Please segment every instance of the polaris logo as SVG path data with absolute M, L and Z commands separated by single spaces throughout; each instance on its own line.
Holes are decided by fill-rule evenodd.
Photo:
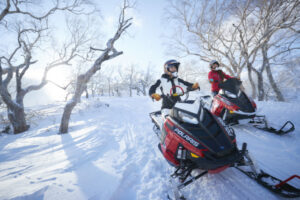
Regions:
M 196 147 L 198 147 L 199 143 L 192 138 L 188 135 L 183 132 L 177 128 L 175 128 L 174 131 L 175 132 L 182 137 L 182 138 L 186 140 L 191 144 Z

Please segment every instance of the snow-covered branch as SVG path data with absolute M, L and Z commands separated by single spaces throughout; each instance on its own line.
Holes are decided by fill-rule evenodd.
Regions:
M 33 13 L 35 12 L 31 12 L 21 6 L 29 6 L 27 5 L 31 3 L 30 2 L 18 0 L 6 0 L 6 4 L 5 8 L 1 11 L 0 16 L 0 21 L 4 20 L 4 19 L 7 15 L 18 14 L 29 16 L 31 18 L 37 20 L 41 20 L 45 19 L 57 11 L 66 11 L 70 12 L 74 14 L 80 14 L 84 13 L 82 8 L 79 7 L 85 2 L 82 0 L 74 0 L 70 1 L 66 4 L 65 1 L 57 0 L 55 0 L 53 7 L 48 10 L 43 14 L 39 15 Z
M 69 41 L 64 44 L 60 50 L 58 49 L 60 45 L 53 51 L 57 54 L 55 60 L 49 63 L 45 66 L 39 66 L 44 68 L 43 76 L 42 76 L 39 84 L 30 84 L 26 88 L 22 88 L 23 80 L 31 66 L 40 64 L 33 58 L 40 54 L 36 53 L 42 49 L 44 44 L 48 45 L 48 39 L 52 38 L 50 34 L 50 29 L 48 25 L 49 21 L 49 17 L 57 11 L 70 12 L 74 14 L 85 14 L 83 4 L 89 4 L 89 1 L 77 0 L 73 0 L 68 2 L 60 0 L 55 0 L 52 7 L 41 14 L 40 10 L 35 9 L 34 6 L 30 7 L 31 1 L 11 0 L 7 0 L 4 9 L 0 13 L 0 21 L 10 25 L 15 24 L 17 37 L 16 38 L 16 46 L 8 55 L 0 57 L 0 94 L 8 109 L 8 116 L 14 128 L 14 132 L 18 133 L 26 131 L 29 127 L 26 123 L 23 101 L 26 94 L 34 90 L 39 90 L 47 84 L 47 76 L 49 71 L 54 68 L 63 65 L 71 65 L 71 61 L 78 56 L 84 56 L 85 52 L 80 49 L 88 42 L 90 37 L 85 33 L 89 30 L 77 28 L 75 31 L 77 24 L 73 24 L 68 26 L 71 36 Z M 16 96 L 14 100 L 8 89 L 8 87 L 13 77 L 15 77 Z M 11 21 L 5 21 L 5 16 L 13 14 L 19 14 L 24 16 L 22 21 L 16 21 L 12 18 L 6 18 Z M 3 27 L 9 32 L 13 31 L 7 26 Z M 37 5 L 41 5 L 47 2 L 41 2 Z M 93 8 L 91 5 L 89 8 Z
M 131 24 L 132 18 L 126 18 L 126 12 L 131 6 L 128 0 L 124 0 L 123 6 L 120 13 L 118 27 L 113 37 L 109 39 L 106 43 L 106 49 L 100 48 L 90 48 L 90 50 L 97 50 L 101 49 L 102 53 L 95 61 L 91 67 L 84 73 L 79 75 L 77 78 L 75 91 L 72 98 L 70 102 L 66 104 L 63 115 L 61 121 L 59 133 L 67 133 L 69 124 L 70 116 L 73 109 L 80 100 L 82 94 L 87 88 L 87 84 L 95 73 L 100 70 L 103 62 L 107 61 L 116 57 L 122 54 L 122 51 L 117 51 L 114 44 L 126 30 Z

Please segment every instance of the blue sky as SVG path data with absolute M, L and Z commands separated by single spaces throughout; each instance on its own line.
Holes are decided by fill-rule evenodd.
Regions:
M 166 54 L 167 48 L 164 44 L 164 36 L 167 36 L 167 32 L 170 33 L 167 22 L 163 18 L 165 8 L 168 2 L 164 0 L 137 0 L 135 8 L 128 10 L 128 17 L 133 17 L 133 22 L 132 26 L 128 28 L 128 33 L 123 35 L 115 44 L 116 50 L 125 52 L 120 56 L 115 58 L 104 63 L 101 71 L 105 71 L 106 66 L 117 66 L 121 65 L 124 67 L 134 64 L 142 69 L 146 69 L 150 64 L 158 78 L 162 72 L 163 74 L 163 65 L 167 60 L 175 58 L 174 57 Z M 123 4 L 123 0 L 105 0 L 97 1 L 95 0 L 102 17 L 102 24 L 96 24 L 99 28 L 100 32 L 104 34 L 104 37 L 100 39 L 103 45 L 105 45 L 106 41 L 113 36 L 116 30 L 117 22 L 122 4 Z M 49 74 L 48 79 L 62 85 L 67 76 L 68 72 L 62 67 L 50 71 Z M 40 67 L 44 65 L 40 63 L 47 63 L 49 55 L 40 55 L 39 59 L 39 63 L 36 67 L 32 67 L 32 72 L 27 74 L 28 78 L 39 82 L 41 71 Z M 48 84 L 45 88 L 48 94 L 52 94 L 56 96 L 62 96 L 63 91 L 52 85 Z M 57 12 L 54 22 L 58 25 L 64 22 L 60 19 L 64 16 Z M 34 104 L 33 100 L 32 95 L 29 95 L 30 102 Z M 63 31 L 57 35 L 64 36 Z M 68 70 L 73 68 L 67 67 Z
M 141 0 L 137 2 L 135 9 L 129 11 L 129 15 L 133 17 L 133 25 L 128 30 L 128 34 L 122 36 L 122 37 L 116 44 L 117 49 L 124 51 L 124 54 L 106 64 L 136 64 L 142 67 L 146 67 L 150 64 L 154 66 L 155 69 L 162 72 L 162 67 L 165 61 L 172 58 L 171 56 L 165 55 L 167 47 L 163 45 L 164 41 L 163 35 L 165 35 L 167 27 L 167 23 L 164 23 L 163 16 L 164 9 L 166 5 L 166 1 L 160 0 Z M 115 26 L 122 0 L 105 0 L 98 3 L 104 19 L 104 21 L 109 30 L 104 30 L 108 32 L 107 36 L 111 37 L 113 31 L 115 30 Z

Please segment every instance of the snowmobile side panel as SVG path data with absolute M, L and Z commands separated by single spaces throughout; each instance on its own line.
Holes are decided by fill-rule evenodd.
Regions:
M 159 144 L 159 148 L 161 151 L 163 155 L 170 165 L 171 164 L 172 166 L 176 166 L 175 167 L 179 165 L 179 162 L 175 159 L 174 154 L 173 152 L 169 151 L 169 150 L 164 148 L 162 144 Z
M 224 109 L 224 105 L 219 99 L 215 98 L 214 98 L 212 102 L 211 111 L 213 114 L 219 117 L 220 116 L 223 109 Z
M 179 165 L 179 162 L 175 159 L 177 149 L 179 145 L 179 141 L 174 138 L 173 133 L 170 129 L 168 125 L 168 120 L 167 120 L 164 125 L 164 129 L 166 136 L 165 134 L 165 139 L 163 140 L 161 144 L 161 148 L 163 153 L 163 156 L 170 162 L 174 165 L 177 166 Z
M 236 105 L 232 103 L 224 97 L 221 95 L 219 94 L 215 96 L 212 103 L 211 112 L 215 115 L 219 117 L 220 116 L 221 116 L 223 110 L 227 109 L 228 110 L 236 111 L 239 110 L 239 107 Z

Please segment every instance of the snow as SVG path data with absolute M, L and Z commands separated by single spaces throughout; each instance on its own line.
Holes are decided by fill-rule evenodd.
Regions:
M 173 170 L 164 159 L 157 148 L 158 140 L 152 129 L 149 113 L 160 109 L 160 102 L 153 102 L 147 97 L 119 98 L 115 97 L 102 97 L 83 101 L 75 108 L 71 117 L 69 134 L 57 135 L 61 116 L 65 102 L 59 102 L 45 106 L 34 107 L 30 110 L 38 110 L 39 116 L 31 117 L 31 127 L 29 131 L 16 135 L 1 134 L 0 139 L 0 199 L 11 199 L 15 200 L 24 199 L 43 199 L 50 200 L 54 199 L 77 200 L 87 199 L 94 200 L 102 199 L 121 200 L 162 200 L 167 199 L 166 192 L 170 189 L 169 176 Z M 287 120 L 293 121 L 297 129 L 288 135 L 279 136 L 244 125 L 235 127 L 238 145 L 241 146 L 243 142 L 247 142 L 250 153 L 255 159 L 259 167 L 274 176 L 284 179 L 294 174 L 300 174 L 300 136 L 299 132 L 300 122 L 299 118 L 300 106 L 296 103 L 258 102 L 258 107 L 262 108 L 259 113 L 266 114 L 269 120 L 280 125 Z M 280 199 L 280 197 L 270 192 L 253 181 L 237 170 L 230 168 L 218 174 L 209 174 L 198 180 L 182 190 L 187 199 Z M 300 180 L 292 180 L 291 184 L 300 187 Z

